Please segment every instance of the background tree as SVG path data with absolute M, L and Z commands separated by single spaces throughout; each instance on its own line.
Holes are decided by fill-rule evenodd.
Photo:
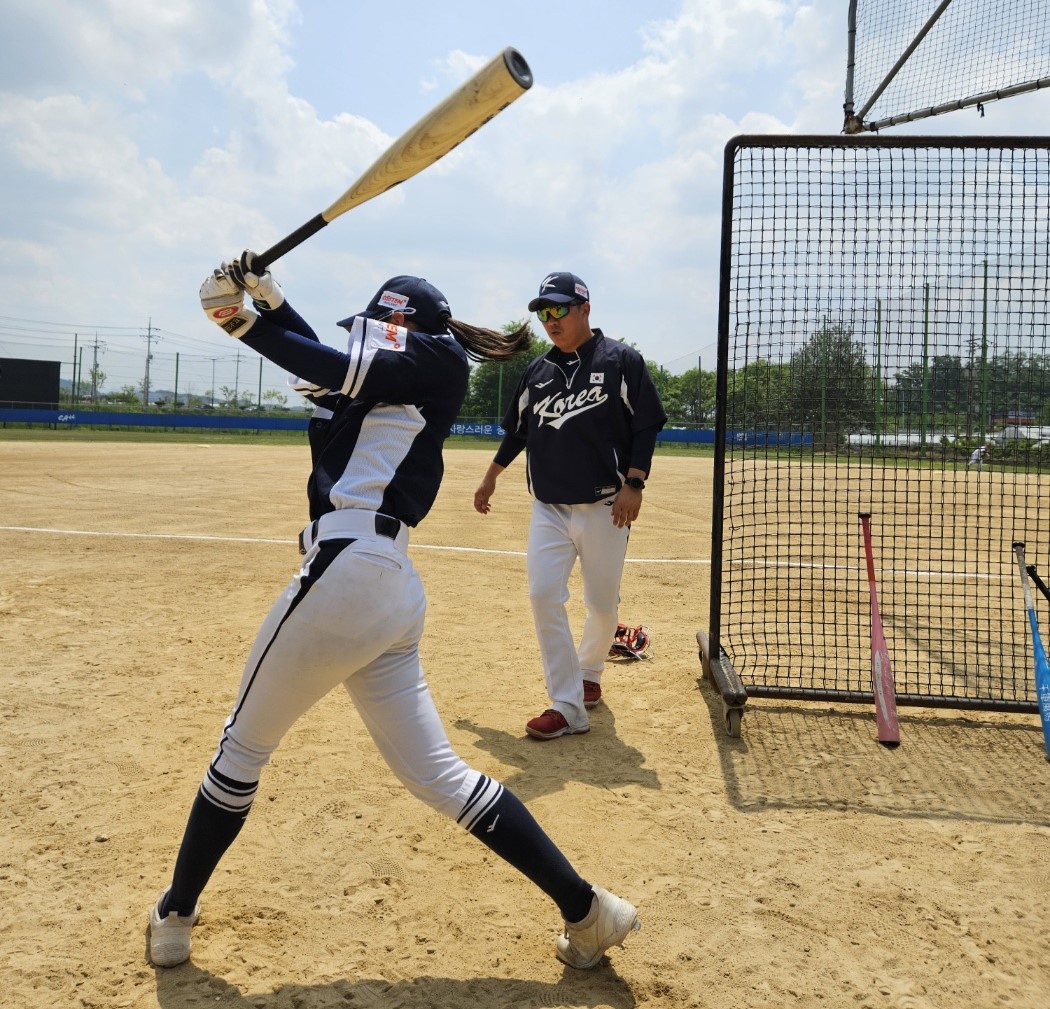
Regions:
M 109 395 L 109 399 L 113 402 L 128 405 L 139 405 L 141 401 L 139 393 L 135 386 L 129 384 L 122 387 L 120 391 Z
M 972 384 L 960 356 L 937 355 L 924 365 L 922 361 L 912 362 L 898 374 L 895 385 L 895 396 L 899 415 L 911 426 L 921 413 L 928 417 L 935 414 L 954 416 L 965 412 Z
M 676 409 L 674 415 L 664 403 L 670 422 L 703 427 L 714 415 L 716 378 L 715 373 L 693 368 L 674 378 Z
M 680 401 L 680 384 L 677 377 L 670 374 L 664 367 L 646 359 L 646 365 L 662 404 L 670 422 L 681 418 L 682 410 L 682 405 Z
M 779 419 L 778 428 L 783 431 L 798 425 L 813 433 L 816 441 L 830 448 L 842 444 L 849 433 L 863 427 L 870 427 L 874 418 L 874 372 L 867 362 L 863 344 L 853 339 L 852 329 L 837 324 L 824 325 L 815 333 L 804 347 L 793 355 L 790 362 L 791 398 L 790 416 Z
M 905 426 L 917 427 L 921 418 L 939 418 L 946 428 L 959 427 L 971 433 L 979 426 L 982 403 L 986 411 L 983 421 L 987 428 L 997 418 L 1046 418 L 1043 422 L 1050 421 L 1050 356 L 1018 352 L 1007 352 L 994 357 L 982 366 L 979 362 L 965 363 L 957 356 L 934 356 L 925 367 L 922 361 L 913 362 L 899 372 L 889 389 L 890 399 L 900 422 Z
M 89 372 L 88 380 L 86 384 L 86 390 L 81 391 L 81 397 L 90 398 L 93 403 L 97 401 L 102 392 L 103 386 L 107 377 L 106 373 L 102 369 L 96 365 Z
M 728 375 L 727 388 L 727 426 L 732 430 L 789 431 L 792 425 L 792 368 L 788 365 L 776 365 L 764 359 L 758 359 Z
M 1046 401 L 1050 391 L 1050 355 L 1032 354 L 1020 351 L 1013 353 L 1008 352 L 997 356 L 990 362 L 988 379 L 990 416 L 1038 417 L 1047 407 Z

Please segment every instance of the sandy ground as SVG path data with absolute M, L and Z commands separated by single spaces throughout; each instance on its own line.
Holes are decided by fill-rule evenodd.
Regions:
M 591 973 L 565 968 L 552 954 L 559 916 L 545 896 L 454 825 L 406 795 L 380 761 L 344 693 L 335 692 L 294 726 L 266 773 L 253 814 L 204 894 L 192 961 L 176 969 L 153 969 L 146 957 L 146 914 L 169 875 L 190 802 L 210 757 L 256 627 L 299 563 L 294 538 L 305 517 L 306 447 L 53 442 L 0 442 L 0 796 L 0 993 L 19 1009 L 231 1006 L 237 1009 L 572 1007 L 1029 1007 L 1050 1006 L 1050 773 L 1036 716 L 903 710 L 901 748 L 878 746 L 871 711 L 815 704 L 749 701 L 739 740 L 725 735 L 720 700 L 701 678 L 694 633 L 707 625 L 710 537 L 709 460 L 658 457 L 623 579 L 621 617 L 651 626 L 657 651 L 652 661 L 610 665 L 589 735 L 542 743 L 526 738 L 523 723 L 546 705 L 526 592 L 523 554 L 528 503 L 520 463 L 501 479 L 491 516 L 479 517 L 469 503 L 488 454 L 451 449 L 443 494 L 410 547 L 431 601 L 423 653 L 429 680 L 455 746 L 470 763 L 514 788 L 586 877 L 634 900 L 644 928 Z

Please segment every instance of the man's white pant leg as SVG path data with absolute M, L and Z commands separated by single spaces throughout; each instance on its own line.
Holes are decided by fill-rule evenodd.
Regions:
M 569 598 L 568 580 L 578 555 L 569 530 L 571 508 L 534 501 L 528 539 L 527 564 L 530 597 L 547 690 L 552 707 L 562 713 L 571 726 L 588 725 L 587 714 L 583 702 L 579 661 L 565 606 Z
M 621 580 L 629 536 L 629 527 L 617 528 L 612 522 L 610 506 L 602 503 L 575 506 L 573 531 L 579 554 L 587 615 L 578 653 L 582 679 L 599 682 L 618 622 L 618 610 Z

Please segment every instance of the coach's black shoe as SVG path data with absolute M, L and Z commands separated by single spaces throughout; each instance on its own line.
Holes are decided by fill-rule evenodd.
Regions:
M 181 916 L 174 910 L 162 919 L 159 914 L 159 908 L 167 894 L 165 889 L 152 909 L 149 922 L 150 940 L 150 959 L 154 965 L 164 967 L 175 966 L 184 962 L 189 958 L 191 951 L 191 929 L 199 920 L 201 910 L 199 902 L 191 915 Z

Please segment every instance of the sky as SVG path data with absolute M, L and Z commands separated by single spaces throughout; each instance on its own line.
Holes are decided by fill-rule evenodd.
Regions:
M 591 287 L 592 323 L 672 372 L 714 368 L 723 152 L 730 137 L 757 133 L 841 133 L 847 35 L 846 0 L 448 0 L 440 4 L 404 0 L 395 7 L 335 0 L 0 0 L 0 356 L 60 360 L 65 379 L 97 362 L 109 390 L 142 383 L 149 358 L 150 386 L 197 394 L 226 386 L 254 394 L 284 387 L 284 375 L 206 320 L 197 299 L 200 283 L 213 267 L 246 248 L 265 249 L 331 204 L 391 142 L 491 58 L 511 45 L 527 59 L 536 83 L 522 97 L 434 166 L 333 222 L 271 268 L 288 298 L 326 343 L 346 345 L 336 321 L 363 308 L 384 279 L 403 272 L 425 276 L 446 294 L 455 318 L 494 329 L 523 318 L 543 276 L 553 270 L 572 270 Z M 1024 135 L 1045 121 L 1050 94 L 1040 92 L 986 105 L 896 127 L 899 133 Z

